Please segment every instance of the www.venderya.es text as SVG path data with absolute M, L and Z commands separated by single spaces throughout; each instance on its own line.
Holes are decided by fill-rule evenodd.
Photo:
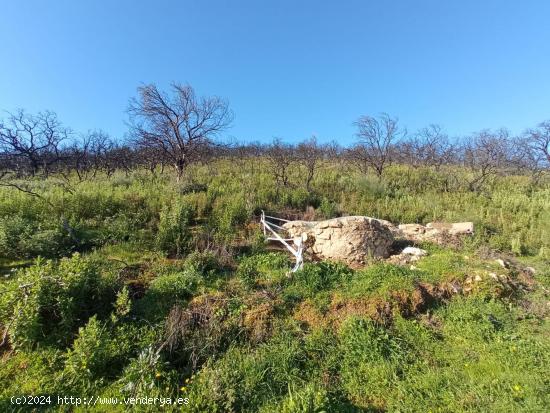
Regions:
M 29 396 L 13 396 L 10 400 L 13 405 L 41 406 L 46 405 L 70 405 L 77 406 L 86 405 L 90 406 L 101 405 L 157 405 L 161 406 L 166 405 L 187 405 L 190 403 L 189 398 L 177 397 L 178 398 L 162 397 L 107 397 L 91 396 L 87 397 L 73 396 L 27 395 Z

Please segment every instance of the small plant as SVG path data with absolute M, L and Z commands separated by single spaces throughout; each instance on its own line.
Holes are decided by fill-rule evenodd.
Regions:
M 17 278 L 7 284 L 7 294 L 3 296 L 0 302 L 0 313 L 7 322 L 11 342 L 18 347 L 31 347 L 43 340 L 63 345 L 68 343 L 77 328 L 91 316 L 95 314 L 106 316 L 114 301 L 118 283 L 108 275 L 103 276 L 100 263 L 89 258 L 84 258 L 75 253 L 71 258 L 64 258 L 59 263 L 38 259 L 34 265 L 20 272 Z
M 131 300 L 130 300 L 128 288 L 125 285 L 122 290 L 117 293 L 117 295 L 114 307 L 114 311 L 111 316 L 111 319 L 114 323 L 124 318 L 130 313 L 131 309 Z
M 122 376 L 118 381 L 122 394 L 133 397 L 153 397 L 166 396 L 166 390 L 171 390 L 170 387 L 166 388 L 166 384 L 170 384 L 171 375 L 165 371 L 166 363 L 162 361 L 160 354 L 151 345 L 141 351 L 137 358 L 133 359 L 124 370 Z
M 193 217 L 193 211 L 187 204 L 180 200 L 177 200 L 170 204 L 166 204 L 161 211 L 160 216 L 160 220 L 156 239 L 157 247 L 162 251 L 170 255 L 180 257 L 187 251 L 191 238 L 190 224 Z
M 65 366 L 64 375 L 70 382 L 79 387 L 88 385 L 104 373 L 109 362 L 112 352 L 106 337 L 105 327 L 94 317 L 90 318 L 87 324 L 79 329 L 78 335 L 73 344 L 72 348 L 68 351 Z
M 327 390 L 313 384 L 308 384 L 303 387 L 293 389 L 289 387 L 288 394 L 280 404 L 280 413 L 324 413 L 328 412 L 329 400 L 327 394 Z

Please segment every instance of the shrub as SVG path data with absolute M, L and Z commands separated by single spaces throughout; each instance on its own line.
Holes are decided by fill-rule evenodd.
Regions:
M 320 291 L 327 290 L 351 278 L 353 271 L 344 265 L 339 263 L 325 262 L 322 262 L 313 264 L 309 263 L 304 264 L 303 268 L 292 274 L 288 286 L 285 291 L 286 298 L 296 298 L 294 299 L 310 298 Z
M 0 257 L 13 259 L 30 258 L 41 256 L 47 258 L 53 258 L 66 255 L 76 247 L 74 240 L 72 240 L 59 222 L 47 222 L 43 223 L 20 216 L 13 216 L 11 217 L 5 217 L 0 219 Z
M 165 317 L 167 313 L 174 304 L 180 303 L 184 303 L 192 297 L 202 283 L 202 275 L 195 270 L 190 268 L 184 270 L 160 275 L 152 281 L 143 298 L 135 303 L 135 307 L 137 312 L 147 319 L 158 321 Z
M 193 412 L 214 411 L 258 411 L 261 405 L 270 405 L 279 398 L 286 395 L 290 385 L 293 389 L 304 385 L 303 372 L 305 356 L 300 339 L 290 332 L 282 332 L 253 351 L 245 348 L 231 347 L 222 358 L 203 367 L 198 375 L 189 397 L 193 402 L 190 408 Z
M 15 411 L 13 403 L 10 402 L 10 398 L 15 395 L 44 394 L 63 394 L 64 388 L 57 379 L 64 365 L 64 356 L 59 350 L 45 347 L 31 352 L 18 351 L 13 353 L 8 357 L 5 353 L 1 362 L 0 375 L 0 382 L 3 384 L 0 387 L 0 411 L 9 412 Z
M 326 390 L 314 384 L 310 383 L 302 387 L 294 389 L 289 388 L 288 394 L 281 402 L 277 410 L 283 413 L 322 413 L 328 411 L 329 401 Z
M 185 307 L 175 305 L 170 311 L 165 321 L 165 335 L 170 354 L 170 361 L 178 366 L 184 371 L 189 373 L 197 370 L 208 358 L 215 359 L 227 349 L 230 344 L 236 342 L 241 332 L 241 314 L 244 306 L 239 298 L 230 298 L 221 294 L 204 294 L 194 299 Z
M 22 239 L 29 238 L 32 236 L 33 231 L 33 227 L 30 222 L 18 216 L 6 217 L 0 219 L 0 256 L 14 259 L 24 257 L 24 252 L 20 243 Z
M 290 268 L 290 260 L 286 254 L 278 253 L 264 253 L 242 258 L 237 269 L 236 274 L 244 283 L 247 287 L 252 287 L 258 282 L 272 282 L 277 283 L 285 282 L 286 278 L 286 274 Z
M 41 341 L 48 341 L 63 345 L 70 342 L 74 333 L 90 316 L 97 314 L 102 317 L 108 314 L 115 298 L 116 291 L 119 287 L 119 283 L 108 275 L 102 276 L 100 263 L 92 259 L 82 257 L 77 253 L 70 258 L 64 258 L 58 263 L 51 261 L 37 260 L 36 264 L 20 272 L 17 278 L 8 282 L 6 294 L 2 296 L 0 303 L 0 314 L 4 320 L 8 320 L 10 339 L 15 346 L 31 346 Z
M 322 218 L 328 219 L 336 217 L 338 214 L 338 209 L 337 205 L 333 202 L 324 197 L 323 198 L 319 207 L 317 211 L 320 213 Z
M 342 384 L 349 396 L 358 406 L 365 407 L 384 408 L 388 388 L 394 386 L 400 371 L 400 365 L 406 362 L 406 350 L 402 341 L 385 328 L 377 325 L 370 320 L 350 318 L 343 326 L 340 332 L 340 349 L 342 356 L 341 374 Z
M 214 204 L 212 212 L 212 222 L 213 226 L 216 230 L 217 235 L 220 241 L 226 241 L 231 239 L 235 234 L 237 226 L 245 223 L 250 215 L 250 212 L 247 207 L 244 194 L 240 193 L 239 194 L 229 195 L 224 195 L 218 198 Z
M 243 282 L 245 286 L 250 287 L 254 286 L 259 275 L 259 271 L 258 270 L 257 265 L 252 256 L 244 259 L 240 262 L 236 272 L 237 277 L 239 277 Z
M 71 383 L 80 387 L 88 385 L 103 374 L 107 367 L 112 353 L 109 343 L 106 336 L 105 328 L 94 316 L 89 319 L 87 324 L 79 329 L 78 335 L 73 344 L 72 349 L 68 350 L 65 366 L 64 375 Z
M 193 217 L 193 211 L 190 206 L 179 199 L 170 204 L 166 204 L 161 211 L 160 216 L 160 220 L 156 239 L 157 247 L 162 251 L 170 255 L 181 257 L 188 249 L 191 238 L 190 224 Z
M 221 270 L 221 264 L 215 254 L 209 251 L 200 252 L 194 251 L 187 256 L 185 260 L 185 268 L 193 270 L 206 276 L 212 275 L 214 273 Z
M 111 316 L 111 321 L 116 322 L 126 317 L 130 313 L 131 309 L 131 301 L 129 297 L 129 290 L 125 285 L 122 290 L 117 293 L 116 300 L 114 306 L 114 311 Z
M 148 346 L 139 353 L 138 357 L 132 360 L 124 370 L 122 376 L 118 381 L 118 385 L 121 387 L 122 393 L 129 397 L 165 397 L 170 394 L 170 386 L 174 381 L 174 377 L 170 377 L 170 374 L 166 372 L 167 363 L 162 361 L 160 355 L 152 346 Z

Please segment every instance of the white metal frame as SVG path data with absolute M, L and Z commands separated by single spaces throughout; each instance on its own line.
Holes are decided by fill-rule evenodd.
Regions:
M 303 266 L 303 242 L 302 237 L 290 238 L 283 238 L 278 231 L 286 231 L 286 229 L 270 221 L 289 222 L 288 220 L 276 217 L 265 215 L 264 211 L 262 210 L 260 222 L 262 224 L 263 232 L 267 240 L 276 241 L 281 243 L 294 255 L 296 262 L 291 272 L 295 272 Z M 272 236 L 268 236 L 269 232 Z

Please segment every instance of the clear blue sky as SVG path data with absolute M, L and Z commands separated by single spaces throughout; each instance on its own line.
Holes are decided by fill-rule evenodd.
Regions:
M 550 117 L 550 1 L 466 1 L 462 0 L 358 1 L 167 1 L 91 0 L 51 1 L 0 0 L 0 109 L 55 110 L 63 122 L 77 131 L 100 128 L 117 137 L 124 135 L 127 103 L 139 84 L 153 82 L 164 88 L 172 81 L 189 82 L 201 94 L 214 94 L 227 98 L 236 115 L 234 125 L 226 134 L 241 140 L 270 140 L 274 135 L 290 141 L 317 135 L 322 142 L 333 139 L 345 144 L 353 139 L 353 122 L 359 115 L 386 112 L 397 116 L 410 131 L 431 123 L 439 123 L 452 135 L 466 134 L 478 129 L 507 126 L 515 133 Z

